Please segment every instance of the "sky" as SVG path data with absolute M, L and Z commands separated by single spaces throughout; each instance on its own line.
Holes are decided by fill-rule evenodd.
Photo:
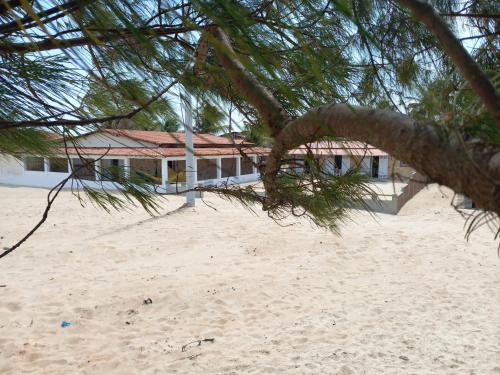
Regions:
M 69 60 L 67 64 L 69 70 L 73 71 L 75 75 L 79 75 L 83 77 L 88 76 L 93 70 L 93 65 L 91 57 L 87 50 L 83 48 L 77 48 L 73 49 L 65 49 L 63 52 Z M 168 92 L 166 96 L 183 124 L 185 117 L 185 109 L 183 109 L 179 95 L 182 89 L 177 84 L 173 89 Z M 71 95 L 62 95 L 61 97 L 71 105 L 77 107 L 79 106 L 81 99 L 85 92 L 85 86 L 81 92 L 77 90 Z M 232 112 L 231 124 L 232 123 L 233 130 L 241 130 L 243 123 L 243 116 L 236 110 Z M 459 37 L 466 37 L 471 36 L 471 30 L 466 26 L 465 19 L 457 18 Z M 464 42 L 465 47 L 471 51 L 476 47 L 479 42 L 476 38 Z M 42 1 L 37 3 L 43 7 L 51 2 Z M 57 52 L 44 52 L 43 55 L 55 55 Z M 229 113 L 229 108 L 225 107 L 220 107 L 225 113 Z M 193 107 L 197 106 L 196 99 L 192 97 Z M 163 88 L 159 85 L 156 89 L 160 90 Z M 49 100 L 49 104 L 57 104 Z M 147 79 L 147 77 L 138 77 L 142 79 Z M 169 82 L 163 82 L 164 86 Z M 226 122 L 229 123 L 228 117 Z

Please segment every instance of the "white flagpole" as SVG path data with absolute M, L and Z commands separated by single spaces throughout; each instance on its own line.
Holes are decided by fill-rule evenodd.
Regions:
M 182 104 L 184 107 L 184 117 L 185 143 L 186 165 L 186 181 L 187 185 L 186 204 L 190 207 L 195 207 L 195 192 L 193 191 L 195 183 L 195 176 L 196 170 L 194 154 L 193 137 L 192 110 L 190 94 L 185 89 L 184 91 L 182 100 Z
M 187 184 L 186 203 L 190 208 L 195 206 L 195 193 L 193 190 L 195 186 L 196 168 L 194 155 L 193 134 L 193 123 L 192 112 L 191 95 L 185 87 L 183 93 L 183 98 L 181 98 L 181 103 L 184 107 L 184 120 L 185 142 L 186 168 L 186 186 Z M 190 34 L 185 32 L 184 36 L 188 43 L 190 42 Z M 182 11 L 184 12 L 184 7 Z

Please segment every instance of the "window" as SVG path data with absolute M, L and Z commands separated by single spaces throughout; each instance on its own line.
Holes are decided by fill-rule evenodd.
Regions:
M 162 184 L 161 164 L 161 160 L 157 159 L 130 159 L 130 168 L 132 173 L 134 173 L 142 178 L 146 181 L 155 184 Z
M 31 157 L 26 157 L 24 161 L 25 166 L 25 170 L 30 171 L 44 171 L 44 158 L 40 157 L 33 157 L 29 156 Z
M 248 158 L 246 157 L 242 157 L 241 160 L 241 175 L 246 175 L 255 173 L 253 171 L 253 169 L 254 157 L 250 156 Z
M 334 164 L 337 171 L 340 171 L 342 168 L 342 155 L 335 155 L 334 158 Z
M 186 161 L 184 160 L 172 160 L 168 161 L 168 182 L 171 183 L 182 183 L 186 182 Z
M 123 179 L 124 173 L 124 159 L 101 159 L 101 168 L 100 170 L 101 180 L 106 181 L 114 181 L 118 182 Z
M 52 158 L 50 159 L 49 160 L 49 171 L 52 172 L 64 173 L 68 173 L 68 163 L 67 159 L 63 158 Z
M 221 161 L 221 177 L 227 177 L 236 176 L 236 163 L 239 161 L 235 158 L 222 158 Z
M 372 156 L 372 166 L 371 177 L 376 178 L 380 177 L 379 176 L 379 158 L 378 156 L 374 156 L 373 158 Z
M 199 181 L 213 179 L 217 178 L 217 166 L 216 159 L 198 159 L 197 162 L 197 178 Z
M 77 179 L 95 181 L 96 177 L 95 174 L 94 165 L 95 159 L 88 159 L 82 160 L 78 158 L 71 159 L 73 167 L 74 173 L 74 178 Z

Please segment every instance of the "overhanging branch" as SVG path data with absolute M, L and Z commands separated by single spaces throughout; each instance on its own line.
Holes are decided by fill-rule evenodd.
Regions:
M 109 42 L 132 37 L 136 31 L 144 34 L 144 36 L 152 38 L 159 37 L 167 37 L 194 30 L 194 27 L 147 27 L 134 30 L 123 29 L 97 30 L 88 29 L 87 32 L 91 31 L 97 33 L 91 37 L 85 37 L 67 38 L 67 39 L 48 37 L 42 41 L 30 43 L 0 43 L 0 54 L 8 54 L 17 53 L 24 54 L 26 53 L 79 47 L 89 45 L 97 45 Z M 180 43 L 184 48 L 193 49 L 189 44 L 179 39 L 171 38 L 170 41 Z
M 433 181 L 449 187 L 458 193 L 464 193 L 475 201 L 477 206 L 500 214 L 500 146 L 489 145 L 481 143 L 466 144 L 459 135 L 451 134 L 433 125 L 418 123 L 405 115 L 386 110 L 340 104 L 331 104 L 314 109 L 292 122 L 276 138 L 270 159 L 281 160 L 288 151 L 305 143 L 314 141 L 326 136 L 334 135 L 368 143 L 385 151 L 397 158 L 408 163 L 418 171 L 426 175 Z M 268 164 L 266 168 L 266 174 L 275 175 L 279 171 Z M 272 186 L 266 186 L 266 190 L 272 192 Z
M 263 85 L 252 75 L 248 71 L 236 56 L 235 52 L 228 37 L 222 29 L 218 27 L 213 27 L 209 29 L 210 33 L 213 37 L 211 41 L 219 62 L 225 70 L 231 80 L 238 89 L 242 96 L 246 98 L 250 104 L 254 106 L 259 113 L 262 119 L 270 129 L 273 136 L 276 136 L 290 119 L 283 107 L 267 88 Z
M 16 128 L 39 127 L 72 126 L 82 126 L 94 124 L 101 124 L 107 122 L 119 120 L 128 118 L 129 119 L 140 112 L 146 109 L 152 104 L 158 100 L 170 90 L 173 86 L 179 82 L 179 78 L 177 78 L 162 90 L 152 97 L 147 101 L 128 113 L 98 118 L 91 118 L 75 120 L 69 119 L 57 119 L 48 121 L 44 119 L 20 121 L 4 121 L 0 120 L 0 130 L 3 130 Z
M 325 136 L 339 136 L 371 144 L 408 163 L 434 181 L 452 188 L 456 193 L 464 193 L 474 200 L 478 206 L 500 214 L 500 146 L 488 145 L 483 143 L 465 144 L 461 136 L 428 124 L 417 123 L 408 116 L 392 111 L 340 104 L 327 105 L 314 109 L 297 119 L 291 120 L 283 112 L 282 106 L 272 95 L 243 65 L 238 59 L 226 34 L 220 28 L 214 28 L 210 31 L 218 43 L 214 44 L 219 61 L 226 71 L 229 77 L 249 103 L 253 105 L 273 133 L 275 142 L 267 161 L 263 180 L 267 194 L 263 209 L 269 209 L 274 203 L 273 191 L 276 186 L 276 179 L 283 159 L 290 150 L 306 143 L 318 140 Z
M 491 115 L 498 127 L 500 127 L 500 96 L 491 82 L 446 24 L 441 17 L 437 14 L 432 5 L 424 1 L 418 0 L 397 0 L 403 5 L 409 9 L 414 17 L 426 25 L 429 30 L 438 40 L 444 52 L 448 55 L 475 92 L 480 96 L 484 105 Z

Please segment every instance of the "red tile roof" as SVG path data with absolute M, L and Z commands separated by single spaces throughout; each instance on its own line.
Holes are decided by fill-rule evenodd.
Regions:
M 127 129 L 102 129 L 103 132 L 116 136 L 122 136 L 139 141 L 146 142 L 158 145 L 181 145 L 185 144 L 185 133 L 154 131 L 128 130 Z M 195 146 L 218 145 L 230 145 L 242 143 L 242 140 L 235 140 L 234 142 L 228 138 L 207 134 L 193 134 L 193 142 Z
M 387 153 L 372 146 L 361 142 L 346 141 L 344 142 L 323 141 L 317 142 L 310 143 L 306 146 L 304 145 L 289 151 L 289 154 L 294 155 L 304 155 L 308 152 L 308 148 L 315 155 L 336 155 L 377 156 L 387 156 Z
M 185 157 L 185 148 L 161 148 L 141 147 L 137 148 L 127 147 L 114 147 L 110 148 L 104 147 L 81 147 L 83 148 L 78 148 L 78 152 L 83 155 L 92 156 L 99 156 L 104 155 L 108 156 L 149 157 L 155 158 L 170 157 Z M 212 148 L 195 148 L 193 153 L 197 156 L 202 156 L 241 155 L 237 147 L 227 147 L 219 148 L 216 147 Z M 268 154 L 271 149 L 260 147 L 242 147 L 241 150 L 246 154 Z M 67 150 L 69 155 L 77 155 L 77 150 L 74 148 L 68 148 Z M 59 153 L 64 155 L 65 151 L 64 148 L 59 148 Z

